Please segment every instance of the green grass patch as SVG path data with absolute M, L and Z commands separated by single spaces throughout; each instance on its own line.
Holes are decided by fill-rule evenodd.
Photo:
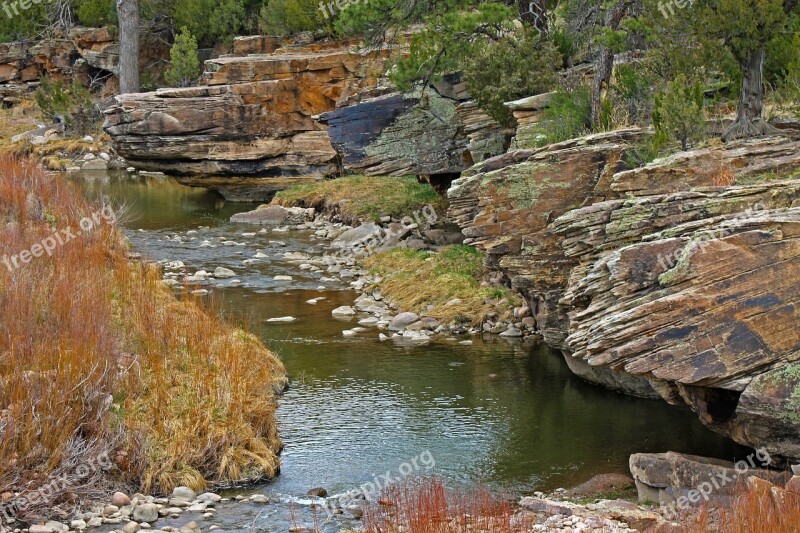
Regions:
M 382 293 L 401 309 L 432 317 L 444 322 L 455 320 L 466 323 L 478 323 L 487 311 L 495 310 L 502 314 L 510 311 L 521 302 L 505 287 L 481 287 L 481 277 L 485 271 L 482 253 L 474 248 L 466 245 L 457 245 L 444 248 L 438 252 L 419 251 L 407 249 L 395 249 L 376 254 L 367 259 L 366 266 L 385 279 L 381 284 Z M 498 309 L 493 304 L 484 302 L 488 299 L 498 300 L 508 298 L 508 308 Z M 460 299 L 460 303 L 446 305 L 454 299 Z
M 419 183 L 414 176 L 394 177 L 381 177 L 353 175 L 336 179 L 297 185 L 278 192 L 271 203 L 286 206 L 313 207 L 321 211 L 339 214 L 345 223 L 354 223 L 360 221 L 377 221 L 383 216 L 411 216 L 425 206 L 430 205 L 440 212 L 446 207 L 444 201 L 428 183 Z

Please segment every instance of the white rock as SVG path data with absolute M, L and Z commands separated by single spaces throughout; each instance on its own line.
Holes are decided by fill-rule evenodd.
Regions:
M 215 269 L 213 275 L 216 278 L 230 278 L 235 276 L 235 273 L 231 270 L 227 268 L 219 266 Z
M 292 276 L 284 275 L 278 275 L 273 277 L 274 282 L 275 281 L 293 281 L 293 280 Z
M 293 322 L 297 320 L 295 317 L 289 316 L 286 316 L 282 317 L 275 317 L 267 319 L 266 322 L 271 322 L 284 323 Z
M 333 310 L 332 313 L 333 316 L 353 316 L 357 313 L 352 307 L 348 306 L 342 306 Z

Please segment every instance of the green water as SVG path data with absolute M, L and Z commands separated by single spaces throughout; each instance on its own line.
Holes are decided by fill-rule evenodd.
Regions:
M 330 282 L 320 291 L 320 275 L 301 271 L 281 258 L 284 252 L 307 250 L 320 242 L 303 232 L 246 236 L 240 234 L 260 229 L 228 223 L 229 215 L 254 206 L 224 203 L 220 197 L 203 190 L 185 187 L 165 178 L 102 177 L 78 181 L 89 195 L 108 195 L 127 208 L 123 224 L 137 251 L 152 259 L 183 260 L 191 271 L 225 266 L 236 271 L 241 287 L 208 286 L 214 306 L 229 318 L 248 324 L 282 358 L 291 376 L 291 386 L 279 408 L 280 430 L 285 443 L 281 475 L 262 489 L 284 494 L 303 495 L 310 487 L 323 486 L 333 493 L 355 488 L 424 454 L 435 463 L 434 472 L 455 483 L 481 483 L 519 493 L 575 485 L 598 473 L 627 472 L 628 456 L 634 452 L 661 452 L 671 450 L 724 458 L 742 457 L 747 451 L 704 428 L 691 412 L 671 407 L 663 402 L 632 398 L 584 383 L 570 373 L 560 356 L 543 345 L 475 336 L 471 347 L 444 340 L 416 348 L 377 340 L 377 329 L 346 339 L 341 332 L 355 324 L 332 319 L 330 309 L 351 303 L 357 295 L 347 287 Z M 287 315 L 299 318 L 294 324 L 266 325 L 265 318 Z M 204 238 L 215 243 L 229 238 L 245 246 L 199 247 Z M 260 249 L 270 257 L 256 264 L 244 265 L 241 261 L 255 254 Z M 296 280 L 289 285 L 272 282 L 275 274 L 291 274 Z M 305 302 L 320 295 L 328 298 L 313 306 Z M 284 248 L 268 244 L 277 238 L 287 243 Z

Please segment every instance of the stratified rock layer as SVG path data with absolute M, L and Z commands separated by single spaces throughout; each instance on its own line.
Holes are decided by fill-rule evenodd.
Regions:
M 107 28 L 88 28 L 76 27 L 71 30 L 66 38 L 48 39 L 32 42 L 12 42 L 0 44 L 0 96 L 6 105 L 12 105 L 20 101 L 21 97 L 35 89 L 42 78 L 67 82 L 76 81 L 104 95 L 110 95 L 118 91 L 118 64 L 119 46 L 115 34 Z M 140 70 L 145 71 L 153 64 L 168 57 L 169 46 L 152 36 L 143 35 L 140 58 Z
M 450 189 L 451 214 L 475 244 L 489 253 L 489 267 L 500 269 L 528 299 L 545 341 L 564 352 L 571 369 L 587 379 L 633 394 L 662 397 L 670 403 L 692 407 L 706 425 L 746 445 L 765 448 L 772 456 L 800 457 L 800 333 L 795 326 L 800 315 L 800 180 L 790 179 L 800 167 L 800 142 L 775 137 L 679 154 L 637 170 L 625 170 L 624 153 L 635 137 L 634 132 L 605 134 L 540 150 L 512 152 L 479 165 Z
M 288 176 L 332 174 L 336 169 L 336 156 L 324 127 L 312 119 L 314 115 L 334 109 L 338 101 L 354 93 L 374 87 L 377 81 L 374 72 L 380 74 L 386 49 L 363 53 L 354 47 L 308 46 L 279 49 L 273 54 L 223 57 L 206 61 L 205 86 L 180 89 L 164 89 L 149 93 L 124 95 L 116 98 L 116 104 L 106 111 L 105 129 L 114 139 L 119 153 L 137 167 L 180 175 Z M 247 50 L 249 46 L 268 46 L 261 42 L 246 46 L 240 42 L 239 48 Z

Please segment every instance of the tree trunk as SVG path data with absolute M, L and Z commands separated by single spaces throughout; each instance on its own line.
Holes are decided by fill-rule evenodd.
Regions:
M 120 94 L 139 92 L 140 88 L 139 71 L 139 13 L 138 0 L 116 0 L 119 25 L 119 72 Z
M 762 69 L 765 57 L 765 50 L 750 51 L 744 61 L 740 65 L 742 72 L 742 86 L 736 121 L 726 129 L 722 136 L 723 141 L 779 133 L 777 129 L 768 124 L 762 117 L 763 89 Z
M 593 131 L 599 131 L 602 120 L 602 103 L 612 74 L 614 54 L 610 49 L 603 47 L 599 52 L 596 60 L 592 91 L 591 110 L 592 127 Z
M 597 131 L 601 128 L 602 110 L 602 103 L 610 81 L 613 69 L 614 51 L 601 44 L 595 63 L 595 70 L 592 90 L 591 111 L 592 127 L 593 131 Z M 619 0 L 616 4 L 605 12 L 604 27 L 614 31 L 618 29 L 629 7 L 629 0 Z

